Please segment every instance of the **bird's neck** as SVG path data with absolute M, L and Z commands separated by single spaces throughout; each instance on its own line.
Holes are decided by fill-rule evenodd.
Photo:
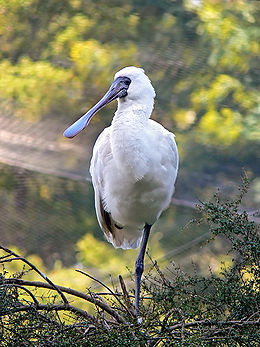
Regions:
M 154 98 L 148 95 L 142 95 L 142 97 L 140 100 L 132 99 L 128 96 L 126 98 L 122 98 L 118 99 L 118 107 L 115 115 L 115 117 L 117 113 L 122 113 L 127 114 L 134 111 L 134 110 L 138 110 L 144 112 L 146 120 L 150 117 L 153 110 L 154 104 Z
M 112 152 L 115 159 L 119 165 L 119 169 L 123 171 L 135 181 L 140 180 L 146 174 L 149 169 L 149 159 L 147 155 L 149 144 L 147 136 L 147 125 L 152 109 L 148 109 L 144 104 L 128 103 L 128 105 L 122 105 L 121 103 L 116 112 L 111 125 L 112 130 L 111 143 Z

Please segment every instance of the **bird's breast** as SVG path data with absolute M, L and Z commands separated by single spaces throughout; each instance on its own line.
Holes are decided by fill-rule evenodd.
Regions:
M 160 152 L 157 145 L 153 142 L 149 142 L 149 137 L 143 132 L 142 136 L 128 136 L 133 134 L 130 129 L 130 134 L 123 134 L 118 135 L 118 141 L 115 141 L 112 147 L 112 158 L 105 177 L 105 190 L 106 204 L 114 219 L 122 225 L 139 225 L 143 226 L 144 223 L 153 224 L 163 210 L 167 208 L 170 202 L 174 187 L 174 167 L 169 163 L 162 162 Z
M 133 116 L 131 117 L 124 117 L 124 122 L 117 118 L 111 125 L 109 139 L 111 150 L 111 155 L 104 172 L 104 193 L 103 197 L 108 212 L 110 212 L 114 220 L 122 225 L 144 226 L 144 223 L 153 224 L 157 219 L 163 210 L 167 208 L 170 202 L 173 192 L 177 169 L 170 149 L 164 145 L 165 140 L 162 132 L 158 131 L 158 127 L 147 120 L 143 122 Z M 164 154 L 166 148 L 169 152 Z
M 156 172 L 152 170 L 142 178 L 134 181 L 131 173 L 125 174 L 121 171 L 117 171 L 113 176 L 109 175 L 106 180 L 105 195 L 105 199 L 108 210 L 111 212 L 113 219 L 120 223 L 122 225 L 138 225 L 143 226 L 144 223 L 153 224 L 159 216 L 162 211 L 167 208 L 170 202 L 174 187 L 173 184 L 163 168 L 158 170 Z
M 125 175 L 127 175 L 129 180 L 134 181 L 138 181 L 144 177 L 149 170 L 149 164 L 151 161 L 151 155 L 149 145 L 149 140 L 147 137 L 145 128 L 141 125 L 137 126 L 137 124 L 129 124 L 126 122 L 119 127 L 112 129 L 111 144 L 111 149 L 113 157 L 114 165 L 116 165 L 118 170 L 122 172 Z

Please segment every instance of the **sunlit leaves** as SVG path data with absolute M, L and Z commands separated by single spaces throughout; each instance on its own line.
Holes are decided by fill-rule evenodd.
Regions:
M 232 77 L 224 74 L 219 74 L 216 78 L 211 84 L 208 88 L 202 88 L 198 91 L 194 91 L 192 95 L 192 99 L 195 107 L 199 109 L 202 107 L 211 107 L 215 106 L 216 107 L 220 104 L 224 102 L 226 98 L 231 92 L 240 88 L 241 91 L 241 85 L 239 81 Z
M 78 241 L 77 245 L 78 253 L 78 258 L 84 267 L 89 268 L 93 268 L 97 269 L 102 274 L 107 276 L 110 275 L 115 275 L 128 273 L 127 266 L 133 271 L 133 265 L 135 262 L 138 252 L 138 250 L 134 250 L 132 249 L 128 250 L 116 249 L 109 243 L 104 240 L 101 241 L 94 237 L 93 234 L 87 233 L 82 239 Z M 151 234 L 151 239 L 149 243 L 153 257 L 160 257 L 164 254 L 159 242 L 160 234 L 161 233 Z
M 166 0 L 147 2 L 136 1 L 120 2 L 116 0 L 108 1 L 60 0 L 11 0 L 0 0 L 0 76 L 0 104 L 2 113 L 37 121 L 47 116 L 71 119 L 96 101 L 110 84 L 116 71 L 125 66 L 142 64 L 156 88 L 157 94 L 154 118 L 176 133 L 181 160 L 180 189 L 192 195 L 191 189 L 201 184 L 203 190 L 197 196 L 206 195 L 205 176 L 213 180 L 211 173 L 224 170 L 235 162 L 250 161 L 251 168 L 256 163 L 252 159 L 256 141 L 260 139 L 259 57 L 260 53 L 259 2 L 251 1 L 170 1 Z M 35 182 L 29 190 L 32 201 L 44 206 L 41 213 L 34 214 L 33 209 L 26 216 L 23 228 L 19 223 L 15 230 L 19 230 L 30 235 L 30 250 L 36 242 L 36 233 L 50 240 L 53 235 L 63 234 L 64 242 L 56 247 L 68 254 L 69 246 L 66 237 L 75 236 L 74 241 L 87 232 L 97 232 L 98 227 L 94 216 L 86 206 L 91 200 L 72 187 L 71 191 L 64 189 L 64 195 L 57 195 L 59 184 L 51 189 L 49 183 L 35 187 Z M 94 266 L 94 250 L 98 247 L 110 255 L 110 245 L 103 242 L 105 248 L 95 239 L 87 239 L 82 239 L 80 255 L 83 264 Z M 112 273 L 122 258 L 119 250 L 120 256 L 111 255 L 111 264 L 105 268 Z M 12 178 L 4 178 L 2 185 L 11 190 Z M 72 167 L 77 159 L 72 154 L 67 158 Z M 239 174 L 240 170 L 237 165 L 233 170 Z M 131 251 L 127 251 L 124 259 L 128 262 L 127 258 Z M 219 165 L 228 154 L 225 164 Z M 93 251 L 89 250 L 89 244 L 93 245 Z M 71 199 L 73 189 L 76 197 Z M 10 221 L 15 215 L 10 212 Z M 172 217 L 168 223 L 172 226 Z M 100 269 L 105 264 L 100 262 Z M 225 184 L 223 176 L 220 181 Z
M 225 145 L 229 145 L 239 138 L 242 133 L 243 129 L 246 129 L 250 118 L 251 118 L 251 122 L 253 128 L 255 125 L 256 118 L 253 120 L 248 114 L 254 106 L 255 108 L 258 103 L 258 99 L 257 96 L 253 90 L 247 91 L 245 86 L 237 79 L 229 75 L 223 74 L 219 74 L 209 85 L 193 92 L 192 96 L 192 100 L 194 107 L 198 112 L 202 110 L 205 112 L 199 124 L 199 128 L 202 132 L 200 133 L 201 139 L 207 138 L 207 142 L 218 143 Z M 247 132 L 249 137 L 253 137 Z
M 115 70 L 119 69 L 131 61 L 133 65 L 136 61 L 136 47 L 132 44 L 121 47 L 114 44 L 101 44 L 95 40 L 89 40 L 82 42 L 76 42 L 72 45 L 70 55 L 75 67 L 75 73 L 78 74 L 80 79 L 89 83 L 94 82 L 98 86 L 102 88 L 107 82 L 111 80 Z
M 193 93 L 192 98 L 194 106 L 198 111 L 202 109 L 207 110 L 200 121 L 199 126 L 201 140 L 205 140 L 209 143 L 213 143 L 223 145 L 229 145 L 239 138 L 243 126 L 242 121 L 242 117 L 240 113 L 234 109 L 225 105 L 231 105 L 232 94 L 236 92 L 238 94 L 243 92 L 243 88 L 238 80 L 228 75 L 221 74 L 214 80 L 208 88 L 203 88 L 200 90 Z M 241 101 L 237 99 L 237 104 Z
M 124 269 L 127 264 L 124 264 L 122 260 L 121 261 L 118 259 L 122 259 L 123 251 L 119 250 L 120 255 L 115 252 L 112 245 L 107 244 L 106 242 L 97 240 L 93 235 L 88 233 L 84 237 L 84 238 L 79 241 L 77 245 L 80 252 L 79 255 L 79 259 L 81 260 L 85 267 L 96 268 L 102 273 L 111 274 L 116 274 L 119 270 L 120 274 L 123 269 Z M 118 269 L 122 266 L 121 270 Z M 129 251 L 132 253 L 134 251 Z
M 229 145 L 237 139 L 240 134 L 242 129 L 241 120 L 241 116 L 238 112 L 233 112 L 232 109 L 226 108 L 221 108 L 219 112 L 212 109 L 207 112 L 201 120 L 199 128 L 201 131 L 201 135 L 204 140 L 210 143 L 214 143 L 214 142 L 220 146 L 222 145 L 224 146 Z
M 52 44 L 53 50 L 53 54 L 58 55 L 62 54 L 68 57 L 72 45 L 76 42 L 83 40 L 84 37 L 93 26 L 95 23 L 92 19 L 79 13 L 74 16 L 69 22 L 68 26 L 62 31 L 57 33 L 57 36 Z
M 17 62 L 22 56 L 28 56 L 34 60 L 44 59 L 49 57 L 48 47 L 58 31 L 62 30 L 69 20 L 68 15 L 70 11 L 69 1 L 49 0 L 44 1 L 38 0 L 26 0 L 4 1 L 4 0 L 0 2 L 0 34 L 1 32 L 0 41 L 1 48 L 0 57 L 3 58 L 9 59 L 13 62 Z
M 72 81 L 72 76 L 71 71 L 65 69 L 52 66 L 49 62 L 43 61 L 34 62 L 27 58 L 23 58 L 15 66 L 6 60 L 0 63 L 0 71 L 1 77 L 0 88 L 1 100 L 2 104 L 8 112 L 27 119 L 34 120 L 40 119 L 44 115 L 49 114 L 58 115 L 64 112 L 64 106 L 70 107 L 70 102 L 69 93 L 73 91 L 73 86 L 75 82 Z
M 48 114 L 62 114 L 79 110 L 86 106 L 86 95 L 95 98 L 106 88 L 115 72 L 124 66 L 141 64 L 147 70 L 158 90 L 157 102 L 160 110 L 157 115 L 181 132 L 191 128 L 195 131 L 199 128 L 202 141 L 204 136 L 210 141 L 212 131 L 200 124 L 210 121 L 203 118 L 213 111 L 220 114 L 220 108 L 231 108 L 243 117 L 242 128 L 248 139 L 255 139 L 255 125 L 259 107 L 257 84 L 257 77 L 252 69 L 257 66 L 257 58 L 260 53 L 260 36 L 258 28 L 258 8 L 256 4 L 241 0 L 236 2 L 206 1 L 185 1 L 181 6 L 164 1 L 148 5 L 132 1 L 119 5 L 118 1 L 106 2 L 86 2 L 79 0 L 68 0 L 61 5 L 59 1 L 47 2 L 45 7 L 39 0 L 0 2 L 1 34 L 1 45 L 3 56 L 10 58 L 14 65 L 2 65 L 3 79 L 0 87 L 3 97 L 1 104 L 2 108 L 23 117 L 31 119 L 39 119 Z M 236 129 L 236 136 L 231 134 L 227 145 L 232 143 L 239 136 Z M 222 132 L 221 128 L 216 127 L 214 132 Z M 191 111 L 196 113 L 191 122 Z M 249 123 L 252 130 L 247 131 Z M 21 73 L 30 69 L 30 73 Z M 225 137 L 230 135 L 225 131 Z M 223 138 L 221 133 L 217 138 Z
M 210 65 L 215 66 L 219 66 L 220 65 L 234 70 L 234 68 L 244 72 L 248 71 L 250 67 L 250 60 L 248 54 L 255 56 L 259 54 L 260 50 L 260 34 L 254 25 L 256 21 L 256 16 L 254 4 L 250 4 L 250 2 L 242 0 L 234 2 L 227 2 L 209 1 L 203 2 L 203 6 L 198 6 L 198 10 L 197 12 L 201 19 L 201 22 L 199 26 L 199 31 L 202 36 L 208 35 L 212 41 L 212 53 L 210 54 L 209 61 Z
M 160 25 L 161 23 L 161 29 L 166 33 L 173 28 L 174 25 L 176 21 L 176 19 L 172 14 L 166 13 L 165 13 L 162 19 Z

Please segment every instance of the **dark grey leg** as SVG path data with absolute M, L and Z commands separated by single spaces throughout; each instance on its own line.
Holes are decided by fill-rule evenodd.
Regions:
M 143 234 L 141 243 L 138 256 L 135 265 L 135 279 L 136 283 L 135 300 L 135 305 L 137 315 L 139 313 L 140 293 L 140 289 L 141 279 L 144 268 L 144 259 L 146 247 L 150 233 L 151 225 L 145 224 L 144 231 L 143 229 Z

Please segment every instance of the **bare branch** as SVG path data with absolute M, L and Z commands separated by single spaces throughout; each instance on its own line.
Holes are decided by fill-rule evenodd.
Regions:
M 2 256 L 0 258 L 1 260 L 9 257 L 13 255 L 9 254 L 6 254 L 8 255 Z
M 20 257 L 14 257 L 12 258 L 2 259 L 1 258 L 0 263 L 5 263 L 10 262 L 14 260 L 24 260 Z M 10 255 L 11 257 L 11 254 Z
M 23 290 L 33 299 L 34 303 L 36 306 L 36 308 L 39 304 L 40 305 L 37 299 L 36 298 L 28 288 L 21 286 L 23 285 L 13 284 L 5 284 L 6 286 L 15 287 Z
M 98 292 L 94 294 L 101 296 L 103 295 L 104 296 L 109 296 L 114 295 L 112 296 L 116 295 L 120 297 L 124 296 L 124 294 L 122 293 L 113 293 L 113 294 L 106 292 Z M 133 295 L 128 293 L 129 298 L 133 298 L 134 300 L 135 296 Z M 146 299 L 147 299 L 147 297 L 143 298 Z
M 97 300 L 96 298 L 90 296 L 90 295 L 77 291 L 73 289 L 61 286 L 57 286 L 58 289 L 63 292 L 77 297 L 85 300 L 94 304 L 98 306 L 105 311 L 110 315 L 116 319 L 119 323 L 127 324 L 127 321 L 120 315 L 107 304 L 106 305 L 104 301 Z M 16 278 L 9 278 L 3 280 L 4 285 L 5 284 L 18 284 L 24 286 L 31 286 L 41 288 L 47 288 L 52 290 L 56 290 L 50 284 L 43 282 L 33 281 L 29 281 Z
M 116 299 L 125 310 L 130 314 L 131 314 L 128 310 L 126 306 L 125 306 L 114 292 L 107 286 L 102 282 L 101 281 L 86 273 L 81 270 L 76 269 L 75 271 L 80 273 L 88 277 L 97 282 L 107 289 Z
M 38 310 L 55 311 L 69 311 L 80 315 L 92 321 L 96 321 L 94 317 L 87 313 L 86 311 L 76 307 L 69 304 L 51 304 L 53 305 L 47 304 L 40 304 L 36 306 L 32 305 L 26 305 L 18 306 L 14 308 L 12 308 L 12 313 L 14 313 L 24 311 Z M 10 314 L 10 312 L 6 312 L 1 314 L 1 316 L 4 316 Z
M 12 255 L 18 260 L 18 259 L 22 261 L 28 265 L 36 272 L 47 281 L 52 288 L 58 292 L 62 299 L 64 303 L 65 304 L 69 304 L 68 301 L 65 296 L 55 284 L 44 274 L 34 265 L 26 259 L 18 255 L 14 252 L 7 248 L 0 245 L 0 249 L 2 249 L 7 253 L 11 254 Z
M 125 283 L 121 275 L 119 275 L 119 281 L 122 289 L 123 295 L 123 297 L 129 312 L 130 312 L 132 316 L 136 316 L 135 314 L 135 310 L 133 305 L 132 305 L 128 291 L 127 291 Z

